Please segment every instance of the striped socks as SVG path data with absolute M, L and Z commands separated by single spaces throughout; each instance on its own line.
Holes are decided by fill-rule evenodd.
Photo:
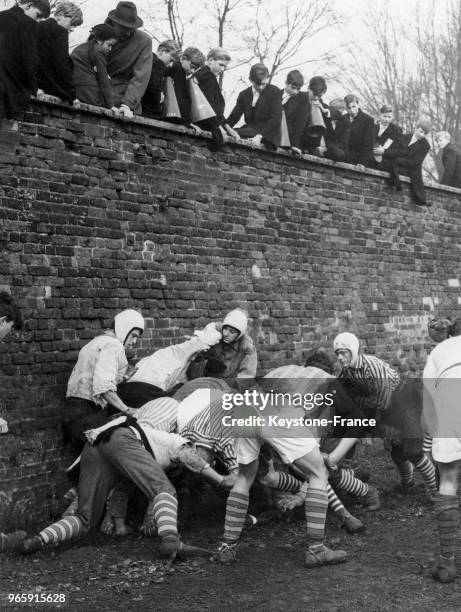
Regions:
M 454 495 L 455 496 L 437 494 L 434 501 L 440 542 L 441 556 L 448 558 L 454 557 L 455 549 L 455 537 L 459 522 L 459 513 L 458 496 Z
M 422 449 L 423 453 L 431 453 L 432 451 L 432 444 L 433 440 L 431 435 L 427 432 L 424 436 L 422 445 Z
M 232 491 L 231 492 L 227 500 L 223 541 L 227 543 L 237 542 L 239 540 L 247 512 L 249 503 L 249 495 Z
M 274 488 L 278 491 L 291 493 L 295 493 L 299 492 L 302 484 L 300 480 L 291 475 L 284 472 L 278 472 L 278 482 Z
M 177 520 L 178 504 L 176 497 L 166 492 L 162 492 L 155 496 L 152 508 L 156 524 L 157 524 L 158 534 L 161 538 L 170 537 L 178 538 Z
M 78 516 L 68 516 L 63 518 L 42 530 L 38 534 L 44 544 L 56 544 L 79 536 L 84 531 L 83 522 Z
M 319 489 L 308 487 L 305 503 L 305 510 L 308 545 L 320 544 L 324 541 L 325 524 L 328 505 L 328 498 L 326 490 Z
M 437 490 L 437 479 L 436 470 L 434 465 L 427 455 L 423 455 L 419 461 L 414 464 L 414 466 L 422 475 L 427 488 L 427 489 L 432 490 Z
M 401 480 L 401 483 L 404 488 L 408 488 L 412 486 L 414 481 L 414 471 L 412 463 L 407 460 L 402 463 L 397 465 Z
M 368 493 L 369 489 L 369 485 L 356 478 L 354 474 L 353 470 L 341 468 L 340 472 L 341 472 L 338 482 L 337 486 L 353 496 L 362 497 Z
M 327 495 L 329 504 L 333 512 L 340 513 L 346 509 L 329 483 L 327 489 Z

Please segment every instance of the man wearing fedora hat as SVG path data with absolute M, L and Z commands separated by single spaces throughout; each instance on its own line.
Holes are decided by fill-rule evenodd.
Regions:
M 115 97 L 115 105 L 119 107 L 124 116 L 129 118 L 136 114 L 141 114 L 141 101 L 147 87 L 151 73 L 152 65 L 152 45 L 151 38 L 145 33 L 138 30 L 144 23 L 138 16 L 136 4 L 126 1 L 120 1 L 114 10 L 109 12 L 106 23 L 114 27 L 119 39 L 110 52 L 107 67 Z

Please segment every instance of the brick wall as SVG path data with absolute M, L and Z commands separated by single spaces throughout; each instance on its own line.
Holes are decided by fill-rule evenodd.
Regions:
M 360 173 L 345 164 L 332 164 L 312 158 L 305 160 L 229 145 L 220 153 L 209 152 L 207 139 L 192 137 L 185 129 L 141 119 L 131 122 L 114 119 L 105 111 L 74 110 L 38 101 L 23 123 L 6 122 L 0 133 L 0 240 L 1 244 L 0 287 L 10 290 L 23 306 L 28 325 L 21 336 L 0 344 L 0 415 L 7 418 L 12 433 L 0 437 L 0 527 L 9 528 L 47 520 L 49 503 L 65 486 L 62 467 L 72 458 L 62 442 L 60 424 L 66 382 L 80 347 L 100 331 L 117 311 L 130 306 L 142 310 L 149 322 L 137 355 L 183 339 L 196 326 L 220 317 L 234 305 L 247 308 L 252 318 L 252 334 L 258 346 L 261 372 L 283 363 L 301 362 L 304 351 L 317 344 L 329 347 L 336 332 L 348 329 L 357 333 L 368 350 L 413 373 L 419 373 L 429 347 L 425 330 L 426 317 L 434 310 L 444 315 L 455 310 L 460 300 L 460 256 L 458 242 L 461 191 L 427 187 L 432 209 L 416 207 L 409 201 L 407 184 L 402 194 L 391 193 L 380 173 Z

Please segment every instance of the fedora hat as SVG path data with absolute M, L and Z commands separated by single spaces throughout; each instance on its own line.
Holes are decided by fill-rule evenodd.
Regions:
M 137 15 L 137 10 L 136 5 L 132 2 L 126 1 L 122 1 L 117 4 L 117 8 L 109 12 L 108 18 L 114 22 L 125 27 L 135 29 L 139 28 L 143 25 L 143 21 Z

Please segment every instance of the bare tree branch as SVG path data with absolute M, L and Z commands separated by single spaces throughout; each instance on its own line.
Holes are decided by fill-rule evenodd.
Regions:
M 301 0 L 285 5 L 282 11 L 277 11 L 274 15 L 273 4 L 269 9 L 263 1 L 259 0 L 256 4 L 256 12 L 253 29 L 242 37 L 248 48 L 253 49 L 253 56 L 260 61 L 269 64 L 270 81 L 276 74 L 283 67 L 301 51 L 305 43 L 336 23 L 336 18 L 327 0 L 312 2 Z M 311 61 L 319 58 L 313 57 Z

